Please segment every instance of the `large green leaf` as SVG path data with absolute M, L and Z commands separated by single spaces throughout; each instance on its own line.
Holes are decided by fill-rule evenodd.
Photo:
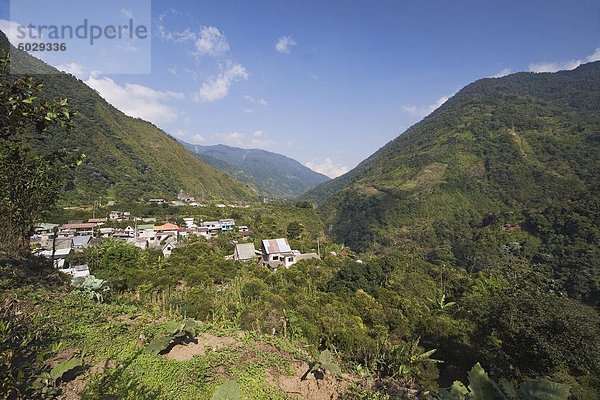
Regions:
M 67 373 L 73 370 L 78 367 L 82 366 L 83 364 L 81 359 L 72 359 L 62 363 L 55 366 L 50 372 L 50 377 L 55 381 L 63 377 Z
M 331 362 L 327 362 L 323 363 L 322 361 L 321 366 L 322 368 L 327 371 L 333 374 L 337 374 L 341 373 L 341 368 L 336 364 Z
M 236 382 L 231 380 L 228 380 L 218 387 L 211 398 L 211 400 L 238 400 L 242 398 L 242 394 Z
M 329 350 L 325 350 L 321 352 L 319 356 L 319 361 L 321 364 L 328 363 L 332 362 L 333 357 L 332 353 Z
M 468 372 L 469 384 L 469 389 L 471 392 L 471 398 L 474 400 L 494 400 L 496 391 L 494 387 L 494 383 L 489 377 L 485 370 L 481 366 L 479 362 Z
M 158 354 L 163 351 L 166 350 L 171 343 L 173 339 L 172 337 L 166 336 L 164 337 L 160 337 L 155 339 L 150 342 L 146 349 L 146 353 L 151 354 Z
M 520 385 L 519 392 L 520 397 L 524 400 L 565 400 L 569 397 L 570 391 L 569 386 L 550 381 L 545 379 L 539 379 L 526 382 Z
M 439 393 L 442 400 L 465 400 L 468 393 L 468 390 L 461 381 L 455 381 L 451 387 L 447 389 L 440 389 Z

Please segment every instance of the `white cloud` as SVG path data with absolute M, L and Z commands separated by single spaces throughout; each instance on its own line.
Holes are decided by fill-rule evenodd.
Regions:
M 37 37 L 37 32 L 34 30 L 30 36 L 28 28 L 26 31 L 27 33 L 24 38 L 19 38 L 17 28 L 22 25 L 17 22 L 8 20 L 0 19 L 0 30 L 5 33 L 9 41 L 12 45 L 16 47 L 20 43 L 33 42 L 42 38 L 44 38 L 42 34 L 40 38 Z
M 164 25 L 159 25 L 158 28 L 159 37 L 164 41 L 172 41 L 175 43 L 193 43 L 193 49 L 192 54 L 198 59 L 204 56 L 220 57 L 228 53 L 230 49 L 228 42 L 225 36 L 217 27 L 211 26 L 203 26 L 198 33 L 188 28 L 182 31 L 169 31 Z
M 331 178 L 335 178 L 344 174 L 350 170 L 347 166 L 336 164 L 328 157 L 324 162 L 320 163 L 314 162 L 309 162 L 305 163 L 305 166 L 317 172 L 321 173 L 330 177 Z
M 206 140 L 203 136 L 199 134 L 196 134 L 192 136 L 190 142 L 192 144 L 201 144 L 206 142 Z
M 498 78 L 506 76 L 512 73 L 511 69 L 509 68 L 504 68 L 503 70 L 492 76 L 490 77 L 494 78 Z
M 275 46 L 276 51 L 280 53 L 289 54 L 292 47 L 297 45 L 297 43 L 293 40 L 291 36 L 286 36 L 279 38 L 279 39 Z
M 263 98 L 255 98 L 249 95 L 245 95 L 244 98 L 250 102 L 254 104 L 265 106 L 267 105 L 267 101 Z
M 582 59 L 576 59 L 563 62 L 549 62 L 533 63 L 529 65 L 529 71 L 538 73 L 543 72 L 556 72 L 562 70 L 571 70 L 576 68 L 584 63 L 598 61 L 600 60 L 600 48 L 597 48 L 592 54 Z
M 64 72 L 69 73 L 80 79 L 84 78 L 86 74 L 85 73 L 84 68 L 81 64 L 73 62 L 73 63 L 62 64 L 55 67 L 59 70 Z
M 229 45 L 224 35 L 214 25 L 209 27 L 202 27 L 200 33 L 199 37 L 196 38 L 195 45 L 197 52 L 199 56 L 205 55 L 218 56 L 225 54 L 229 49 Z
M 448 96 L 444 96 L 438 99 L 434 104 L 421 106 L 417 106 L 413 105 L 409 106 L 404 106 L 403 108 L 405 112 L 414 117 L 423 118 L 431 113 L 445 103 L 452 95 Z
M 217 76 L 209 79 L 202 84 L 195 99 L 196 101 L 207 102 L 211 102 L 222 99 L 228 95 L 232 83 L 240 80 L 244 80 L 248 79 L 248 74 L 245 68 L 239 64 L 233 64 Z
M 238 132 L 224 133 L 218 133 L 213 135 L 215 140 L 227 145 L 245 148 L 253 148 L 268 149 L 273 147 L 276 142 L 267 138 L 267 136 L 262 130 L 257 130 L 251 134 L 247 134 Z
M 118 49 L 119 49 L 124 52 L 131 53 L 139 51 L 139 49 L 135 46 L 133 44 L 126 42 L 128 43 L 122 44 L 117 45 Z
M 154 123 L 158 125 L 163 123 L 175 121 L 180 115 L 177 109 L 164 103 L 174 100 L 181 100 L 185 98 L 184 94 L 179 92 L 165 91 L 159 91 L 146 86 L 128 83 L 124 85 L 120 85 L 113 80 L 93 71 L 85 82 L 89 86 L 94 89 L 111 104 L 126 114 L 134 117 L 138 117 Z
M 132 10 L 123 8 L 119 11 L 126 17 L 129 18 L 133 18 L 133 14 Z

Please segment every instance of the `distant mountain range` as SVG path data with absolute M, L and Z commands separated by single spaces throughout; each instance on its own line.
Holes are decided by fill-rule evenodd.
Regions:
M 136 200 L 141 198 L 160 197 L 174 198 L 180 190 L 205 200 L 248 201 L 258 200 L 256 193 L 249 187 L 216 170 L 192 155 L 182 145 L 149 122 L 127 116 L 104 100 L 98 93 L 73 76 L 63 73 L 24 52 L 13 48 L 11 61 L 13 72 L 25 67 L 27 71 L 35 70 L 39 74 L 35 77 L 44 84 L 43 97 L 49 99 L 68 98 L 71 111 L 75 113 L 74 119 L 75 127 L 70 132 L 54 136 L 41 151 L 51 151 L 65 148 L 85 153 L 87 157 L 84 164 L 75 170 L 66 174 L 66 189 L 63 197 L 68 200 L 88 201 L 99 197 Z M 0 32 L 0 55 L 8 52 L 11 47 L 4 33 Z M 16 79 L 11 75 L 0 75 L 1 80 Z
M 296 197 L 317 186 L 329 180 L 327 176 L 314 171 L 295 160 L 277 153 L 256 149 L 245 149 L 223 145 L 205 146 L 180 142 L 200 159 L 211 166 L 252 187 L 263 197 L 274 199 L 287 199 Z

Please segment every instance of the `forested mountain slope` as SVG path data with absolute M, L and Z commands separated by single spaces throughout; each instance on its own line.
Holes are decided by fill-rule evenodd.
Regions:
M 295 160 L 280 154 L 258 149 L 245 149 L 223 145 L 205 146 L 182 143 L 192 152 L 203 161 L 217 169 L 255 188 L 263 197 L 272 198 L 294 198 L 330 179 L 326 176 L 314 171 Z
M 104 100 L 98 93 L 73 76 L 64 73 L 58 74 L 54 68 L 22 51 L 14 50 L 11 62 L 13 71 L 27 65 L 40 73 L 35 77 L 44 84 L 43 94 L 49 98 L 68 98 L 71 112 L 75 112 L 74 120 L 75 126 L 71 132 L 55 136 L 50 142 L 51 146 L 40 150 L 53 151 L 63 148 L 82 153 L 87 156 L 83 165 L 66 175 L 66 187 L 64 198 L 68 200 L 86 200 L 99 198 L 134 199 L 156 197 L 174 197 L 181 190 L 207 200 L 216 199 L 235 201 L 251 201 L 257 198 L 255 193 L 246 186 L 217 171 L 196 158 L 179 143 L 149 122 L 127 116 Z M 5 34 L 0 32 L 0 54 L 6 53 L 10 46 Z M 14 79 L 15 75 L 0 76 L 0 79 Z
M 597 302 L 600 283 L 600 62 L 583 65 L 574 70 L 555 73 L 520 73 L 500 78 L 481 79 L 465 87 L 437 110 L 384 147 L 352 171 L 311 191 L 305 197 L 320 202 L 331 234 L 356 250 L 383 249 L 398 246 L 475 271 L 506 263 L 509 257 L 517 256 L 548 272 L 574 297 Z

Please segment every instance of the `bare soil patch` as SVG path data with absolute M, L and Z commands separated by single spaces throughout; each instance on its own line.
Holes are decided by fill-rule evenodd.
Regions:
M 216 351 L 226 347 L 230 348 L 239 347 L 240 342 L 239 338 L 227 336 L 218 336 L 210 334 L 204 334 L 201 336 L 196 338 L 196 342 L 175 345 L 165 356 L 166 358 L 179 361 L 191 360 L 196 355 L 204 356 L 208 350 Z
M 342 394 L 346 392 L 352 383 L 352 378 L 348 375 L 342 373 L 342 380 L 330 374 L 325 374 L 321 379 L 317 379 L 310 373 L 305 380 L 301 379 L 309 368 L 308 363 L 295 361 L 293 365 L 293 376 L 284 375 L 276 371 L 270 371 L 270 375 L 266 378 L 268 382 L 289 396 L 300 399 L 323 400 L 339 399 Z

